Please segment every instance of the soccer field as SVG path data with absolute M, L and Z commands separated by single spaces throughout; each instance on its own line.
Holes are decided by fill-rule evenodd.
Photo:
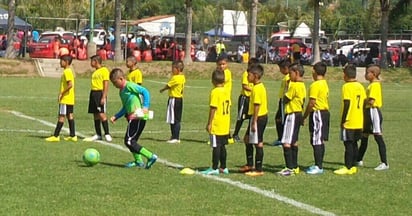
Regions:
M 183 119 L 180 144 L 169 144 L 165 142 L 170 136 L 169 124 L 165 123 L 167 93 L 158 93 L 168 79 L 144 79 L 144 85 L 150 90 L 152 99 L 151 109 L 155 111 L 155 117 L 147 123 L 139 143 L 156 153 L 160 159 L 150 170 L 123 168 L 123 164 L 133 159 L 123 143 L 126 122 L 120 120 L 110 126 L 113 142 L 84 142 L 80 140 L 76 143 L 64 141 L 57 143 L 44 142 L 44 138 L 52 134 L 57 120 L 57 98 L 59 79 L 2 77 L 0 83 L 0 215 L 309 215 L 313 214 L 328 215 L 409 215 L 412 202 L 410 146 L 412 122 L 410 96 L 412 92 L 409 84 L 383 83 L 383 130 L 388 152 L 389 170 L 379 172 L 372 169 L 380 163 L 377 146 L 372 136 L 369 140 L 369 146 L 364 159 L 365 164 L 356 175 L 338 176 L 331 171 L 343 165 L 344 146 L 339 139 L 339 118 L 341 81 L 329 82 L 330 91 L 331 123 L 330 138 L 326 145 L 325 162 L 324 166 L 326 171 L 323 175 L 312 176 L 303 173 L 288 177 L 279 176 L 274 173 L 285 167 L 282 148 L 265 145 L 264 166 L 265 175 L 261 177 L 249 177 L 236 171 L 245 163 L 244 144 L 238 143 L 227 146 L 229 175 L 221 175 L 214 177 L 199 175 L 179 175 L 180 167 L 187 167 L 200 170 L 211 166 L 211 150 L 207 143 L 208 135 L 205 130 L 208 114 L 208 95 L 212 86 L 210 80 L 188 79 L 185 87 Z M 77 136 L 89 136 L 94 134 L 92 115 L 87 113 L 90 78 L 77 78 L 76 83 L 75 121 Z M 265 143 L 270 143 L 277 137 L 274 125 L 274 116 L 277 108 L 279 81 L 263 80 L 269 96 L 269 122 L 264 137 Z M 301 170 L 313 164 L 312 148 L 309 143 L 308 130 L 305 124 L 300 133 L 299 163 Z M 96 148 L 101 154 L 101 163 L 93 167 L 86 167 L 81 159 L 83 151 L 90 147 Z M 118 92 L 110 83 L 108 111 L 109 115 L 116 113 L 120 107 Z M 237 99 L 240 89 L 240 79 L 233 82 L 232 131 L 234 127 Z M 68 136 L 67 121 L 61 135 Z M 245 133 L 245 122 L 240 134 Z M 311 82 L 306 82 L 307 89 Z

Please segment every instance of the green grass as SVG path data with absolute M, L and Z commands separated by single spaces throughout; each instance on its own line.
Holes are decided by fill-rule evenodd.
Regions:
M 99 143 L 72 142 L 46 143 L 43 139 L 52 133 L 57 119 L 57 93 L 59 80 L 50 78 L 9 78 L 1 77 L 0 85 L 0 215 L 191 215 L 310 215 L 307 211 L 268 197 L 199 175 L 187 176 L 180 175 L 178 169 L 157 162 L 151 170 L 127 169 L 120 167 L 132 159 L 131 154 L 124 150 L 122 139 L 126 123 L 120 120 L 110 127 L 114 139 L 113 144 L 123 150 Z M 292 177 L 281 177 L 273 174 L 284 166 L 283 153 L 281 148 L 266 146 L 264 162 L 265 176 L 253 179 L 235 171 L 245 163 L 244 146 L 240 144 L 228 145 L 228 166 L 232 174 L 220 177 L 266 190 L 338 215 L 409 215 L 409 208 L 412 204 L 410 145 L 410 129 L 412 125 L 410 111 L 412 104 L 409 98 L 412 93 L 408 84 L 383 83 L 384 103 L 384 136 L 387 146 L 390 171 L 379 172 L 372 170 L 379 162 L 377 147 L 372 137 L 364 160 L 366 165 L 358 174 L 351 176 L 336 176 L 331 172 L 342 165 L 344 148 L 339 138 L 339 118 L 341 81 L 330 81 L 331 123 L 330 140 L 327 144 L 325 163 L 326 174 L 319 176 L 311 176 L 304 174 Z M 178 145 L 171 145 L 164 142 L 170 137 L 169 126 L 165 121 L 167 93 L 160 94 L 159 90 L 167 78 L 146 78 L 144 84 L 151 91 L 152 108 L 155 112 L 155 119 L 148 122 L 140 140 L 141 144 L 159 155 L 161 159 L 200 170 L 211 165 L 211 150 L 206 143 L 208 135 L 205 130 L 208 108 L 208 96 L 211 85 L 209 79 L 188 79 L 185 91 L 184 108 L 181 137 L 182 143 Z M 76 97 L 75 116 L 77 133 L 93 135 L 93 118 L 87 111 L 90 78 L 77 78 L 76 83 Z M 265 142 L 272 142 L 276 137 L 274 122 L 279 82 L 269 78 L 263 81 L 268 89 L 270 120 L 264 138 Z M 313 164 L 312 148 L 309 143 L 307 125 L 300 132 L 299 164 L 303 169 Z M 101 154 L 103 162 L 93 167 L 85 167 L 81 160 L 82 152 L 89 147 L 97 148 Z M 111 116 L 121 107 L 115 87 L 110 86 L 108 111 Z M 233 127 L 240 80 L 236 76 L 233 85 L 232 129 Z M 37 120 L 23 118 L 15 115 L 9 111 L 20 112 Z M 241 133 L 245 132 L 245 122 Z M 67 135 L 67 131 L 63 131 L 61 135 Z

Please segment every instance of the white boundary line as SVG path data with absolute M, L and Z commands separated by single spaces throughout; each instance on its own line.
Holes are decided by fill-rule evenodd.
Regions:
M 277 200 L 296 207 L 309 212 L 320 215 L 329 216 L 335 216 L 335 214 L 331 212 L 326 211 L 311 205 L 306 204 L 295 200 L 281 195 L 272 191 L 264 190 L 254 186 L 243 183 L 239 181 L 235 181 L 228 178 L 224 178 L 216 176 L 205 175 L 197 173 L 199 175 L 205 178 L 224 183 L 237 187 L 241 189 L 251 191 L 266 197 Z M 55 124 L 39 119 L 32 117 L 16 111 L 8 111 L 12 114 L 18 117 L 36 121 L 46 126 L 55 127 Z M 96 141 L 103 145 L 111 147 L 122 151 L 129 152 L 129 150 L 125 147 L 103 141 Z M 158 162 L 170 167 L 174 167 L 179 169 L 184 167 L 184 166 L 176 163 L 170 162 L 166 160 L 158 158 Z M 86 137 L 82 134 L 78 132 L 76 133 L 82 137 Z M 66 127 L 64 130 L 68 130 Z

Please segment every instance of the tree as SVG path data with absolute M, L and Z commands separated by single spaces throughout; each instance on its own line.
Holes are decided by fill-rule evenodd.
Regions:
M 191 52 L 192 31 L 192 16 L 193 12 L 192 7 L 192 0 L 185 0 L 186 10 L 186 19 L 187 23 L 186 24 L 186 34 L 185 53 L 184 64 L 187 65 L 192 63 Z
M 7 38 L 7 46 L 5 56 L 5 58 L 15 58 L 14 48 L 13 44 L 14 40 L 14 31 L 15 13 L 15 0 L 9 0 L 8 5 L 8 26 L 7 31 L 8 29 Z M 22 42 L 24 41 L 23 39 Z
M 115 54 L 114 59 L 116 63 L 118 63 L 122 61 L 122 56 L 123 54 L 121 48 L 121 41 L 120 37 L 121 25 L 121 5 L 120 0 L 115 0 Z
M 251 6 L 251 12 L 250 31 L 250 57 L 252 58 L 256 57 L 256 30 L 257 16 L 258 4 L 258 0 L 253 0 Z
M 315 0 L 314 7 L 314 29 L 312 33 L 312 37 L 313 43 L 312 42 L 313 48 L 312 47 L 313 58 L 313 62 L 315 63 L 320 61 L 320 56 L 319 37 L 320 19 L 320 0 Z
M 382 68 L 386 68 L 387 66 L 387 48 L 388 28 L 388 21 L 390 5 L 390 0 L 380 0 L 381 12 L 381 29 L 380 27 L 381 35 L 381 48 L 380 46 L 381 54 L 381 58 L 380 65 Z

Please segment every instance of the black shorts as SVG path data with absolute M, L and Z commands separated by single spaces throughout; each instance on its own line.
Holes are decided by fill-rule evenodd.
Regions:
M 59 113 L 57 114 L 62 115 L 68 115 L 73 113 L 74 111 L 74 105 L 60 104 L 59 105 Z
M 242 120 L 249 119 L 250 117 L 250 115 L 248 115 L 249 105 L 250 98 L 244 95 L 240 95 L 238 99 L 238 109 L 237 120 Z
M 264 116 L 259 116 L 257 120 L 257 131 L 252 133 L 251 128 L 252 121 L 250 121 L 248 127 L 246 131 L 247 134 L 246 134 L 249 138 L 249 143 L 251 144 L 255 144 L 262 143 L 263 141 L 264 131 L 265 131 L 268 120 L 268 116 L 266 115 L 262 115 Z
M 382 114 L 379 108 L 368 108 L 364 110 L 364 121 L 363 132 L 369 134 L 381 134 L 382 132 L 382 123 L 383 119 Z
M 216 147 L 226 145 L 228 144 L 229 134 L 227 135 L 218 135 L 210 134 L 209 137 L 209 139 L 211 147 Z
M 106 103 L 102 105 L 101 103 L 100 105 L 101 98 L 102 100 L 103 91 L 91 91 L 90 93 L 89 100 L 88 113 L 105 113 L 106 111 Z
M 329 132 L 329 127 L 330 115 L 329 111 L 325 110 L 316 110 L 318 111 L 311 112 L 309 118 L 309 125 L 310 139 L 310 143 L 313 145 L 318 145 L 323 144 L 325 140 L 326 141 L 328 140 Z
M 299 137 L 300 126 L 301 126 L 303 119 L 302 113 L 300 112 L 294 112 L 296 113 L 292 113 L 286 114 L 284 129 L 282 137 L 281 142 L 285 144 L 293 144 L 297 142 Z
M 180 123 L 182 118 L 183 104 L 183 100 L 184 99 L 180 98 L 169 97 L 167 105 L 167 107 L 166 122 L 170 124 Z
M 362 134 L 362 129 L 347 129 L 343 128 L 345 129 L 341 129 L 341 140 L 345 142 L 345 141 L 349 141 L 356 142 L 361 138 Z

